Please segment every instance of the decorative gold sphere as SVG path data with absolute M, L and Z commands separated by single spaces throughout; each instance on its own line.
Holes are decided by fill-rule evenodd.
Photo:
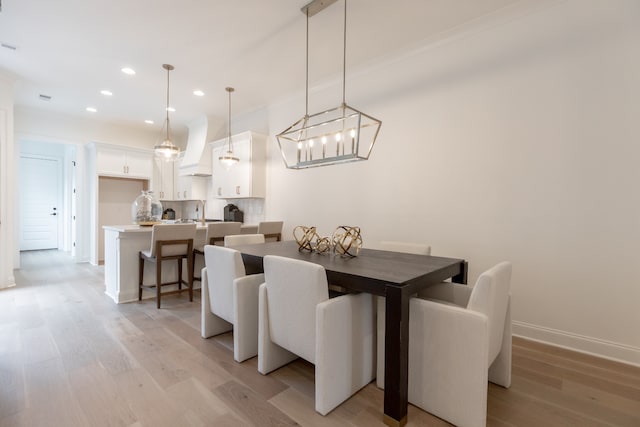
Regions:
M 303 251 L 305 250 L 310 252 L 314 251 L 312 243 L 317 236 L 316 227 L 296 226 L 293 231 L 294 237 L 299 247 L 299 251 Z
M 349 257 L 355 257 L 358 255 L 363 243 L 362 241 L 361 232 L 359 227 L 343 226 L 339 226 L 334 232 L 332 236 L 333 245 L 336 253 L 342 256 Z

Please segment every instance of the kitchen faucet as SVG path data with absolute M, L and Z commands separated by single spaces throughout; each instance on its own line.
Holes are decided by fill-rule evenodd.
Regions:
M 202 200 L 198 201 L 201 202 L 202 206 L 201 221 L 201 222 L 203 226 L 206 222 L 205 217 L 205 212 L 206 200 Z

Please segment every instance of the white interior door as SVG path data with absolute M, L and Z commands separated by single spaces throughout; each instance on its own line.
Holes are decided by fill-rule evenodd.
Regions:
M 31 157 L 26 155 L 20 157 L 20 188 L 19 192 L 20 204 L 20 250 L 30 250 L 53 249 L 58 248 L 58 234 L 60 210 L 59 206 L 60 182 L 60 165 L 58 159 L 50 158 Z

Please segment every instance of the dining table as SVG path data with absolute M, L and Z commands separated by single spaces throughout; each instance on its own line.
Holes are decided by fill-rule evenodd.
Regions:
M 247 274 L 263 273 L 263 257 L 269 255 L 274 255 L 311 262 L 320 265 L 325 268 L 329 284 L 342 288 L 348 292 L 364 292 L 385 298 L 385 380 L 383 421 L 390 426 L 404 426 L 407 421 L 408 395 L 409 304 L 410 298 L 422 289 L 449 279 L 456 283 L 467 284 L 468 263 L 463 259 L 402 253 L 364 248 L 354 257 L 330 253 L 319 253 L 300 250 L 296 241 L 281 241 L 262 244 L 235 246 L 233 248 L 241 252 Z

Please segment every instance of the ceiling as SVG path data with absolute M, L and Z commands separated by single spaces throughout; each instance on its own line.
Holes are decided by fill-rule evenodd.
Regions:
M 232 102 L 233 114 L 254 110 L 305 90 L 305 17 L 300 10 L 308 0 L 72 0 L 0 0 L 0 43 L 17 48 L 0 47 L 0 72 L 16 79 L 15 106 L 41 109 L 128 125 L 160 127 L 165 114 L 167 76 L 161 65 L 165 62 L 176 66 L 170 75 L 170 103 L 176 110 L 171 116 L 173 128 L 180 127 L 202 114 L 226 118 L 228 109 L 226 86 L 236 87 Z M 348 0 L 347 75 L 351 68 L 416 47 L 438 34 L 453 30 L 519 1 L 511 0 Z M 340 1 L 309 19 L 310 83 L 339 76 L 342 70 L 342 30 L 344 3 Z M 119 70 L 127 65 L 137 73 L 130 77 Z M 109 97 L 99 94 L 105 88 L 114 94 Z M 197 88 L 205 93 L 201 98 L 192 94 Z M 52 97 L 50 101 L 41 101 L 40 94 Z M 152 125 L 144 125 L 146 118 L 156 122 Z M 85 107 L 94 107 L 98 112 L 87 112 Z

